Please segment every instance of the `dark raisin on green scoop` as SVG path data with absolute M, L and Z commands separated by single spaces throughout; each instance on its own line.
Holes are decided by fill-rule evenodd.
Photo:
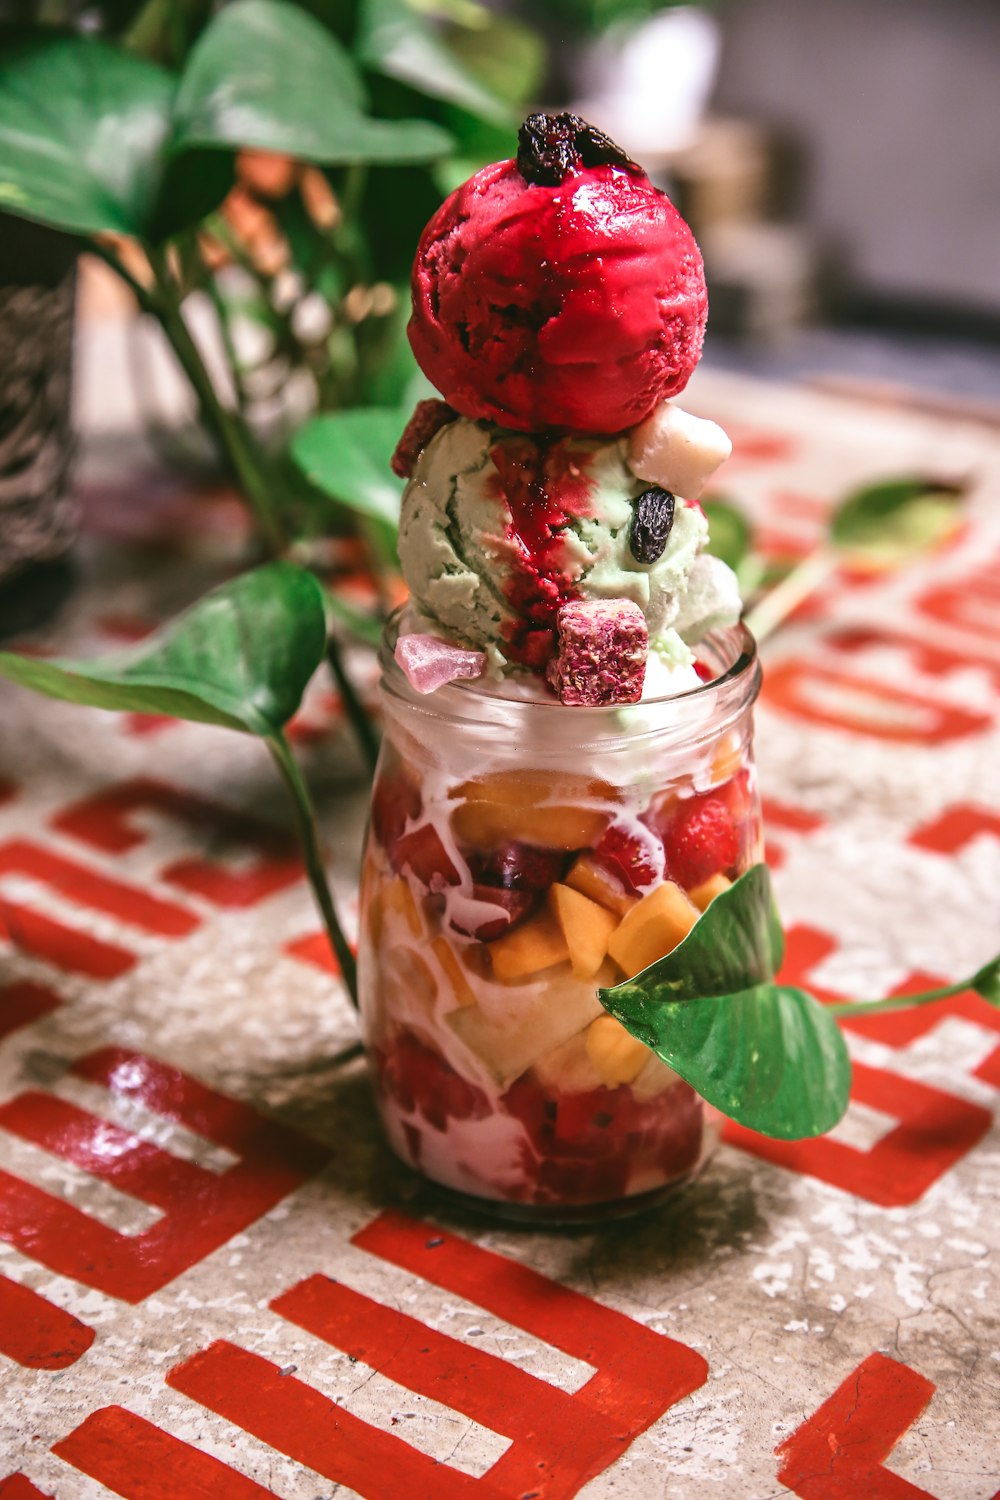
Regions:
M 519 131 L 516 165 L 527 182 L 556 187 L 580 167 L 614 165 L 638 172 L 638 167 L 616 143 L 575 114 L 564 112 L 555 115 L 538 112 L 527 117 Z
M 659 486 L 652 486 L 639 495 L 635 502 L 629 537 L 629 548 L 635 560 L 641 564 L 653 564 L 664 552 L 673 524 L 675 508 L 675 496 Z

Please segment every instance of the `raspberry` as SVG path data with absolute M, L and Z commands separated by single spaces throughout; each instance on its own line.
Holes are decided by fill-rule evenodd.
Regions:
M 686 889 L 693 889 L 715 874 L 729 870 L 737 861 L 739 846 L 737 831 L 726 805 L 718 796 L 693 798 L 683 805 L 666 834 L 667 861 L 671 877 Z
M 411 477 L 417 457 L 439 430 L 457 417 L 455 410 L 445 402 L 435 399 L 429 399 L 418 402 L 398 442 L 389 465 L 399 478 Z

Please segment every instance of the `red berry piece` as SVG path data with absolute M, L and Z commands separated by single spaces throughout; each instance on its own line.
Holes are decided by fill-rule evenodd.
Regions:
M 398 839 L 403 835 L 408 822 L 418 817 L 422 809 L 419 789 L 409 777 L 398 760 L 394 766 L 391 762 L 379 773 L 374 784 L 370 816 L 372 832 L 385 849 L 391 854 Z
M 682 805 L 666 834 L 666 854 L 670 876 L 687 890 L 701 884 L 713 875 L 731 869 L 736 862 L 739 850 L 738 834 L 730 812 L 721 797 L 711 795 L 705 798 L 692 798 Z
M 422 824 L 396 841 L 391 853 L 392 864 L 398 872 L 410 871 L 416 879 L 432 890 L 439 890 L 445 885 L 458 885 L 462 877 L 445 849 L 439 834 L 432 824 Z
M 524 889 L 504 889 L 500 887 L 474 884 L 472 890 L 472 900 L 487 904 L 494 909 L 500 906 L 507 915 L 481 915 L 465 920 L 461 914 L 452 914 L 450 925 L 454 930 L 483 942 L 489 942 L 503 935 L 530 913 L 536 905 L 535 892 Z
M 449 1119 L 481 1119 L 492 1113 L 489 1099 L 483 1091 L 456 1072 L 444 1057 L 412 1032 L 404 1031 L 398 1034 L 389 1050 L 375 1052 L 379 1081 L 385 1090 L 403 1110 L 420 1113 L 436 1130 L 446 1131 Z
M 540 892 L 561 879 L 568 858 L 562 851 L 552 850 L 511 840 L 470 863 L 475 878 L 484 884 L 509 889 L 524 889 Z
M 418 456 L 440 429 L 457 418 L 457 412 L 445 402 L 435 399 L 428 399 L 418 402 L 399 440 L 390 461 L 390 467 L 399 478 L 411 478 Z
M 645 830 L 640 834 L 620 824 L 611 824 L 593 850 L 594 858 L 620 880 L 632 894 L 661 880 L 664 873 L 664 854 L 662 842 L 653 831 Z

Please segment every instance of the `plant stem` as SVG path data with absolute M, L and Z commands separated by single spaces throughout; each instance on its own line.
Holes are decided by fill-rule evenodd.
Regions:
M 308 878 L 352 1004 L 358 1008 L 358 997 L 355 959 L 341 927 L 327 879 L 317 836 L 315 815 L 308 789 L 283 733 L 280 731 L 266 740 L 293 802 L 297 830 Z
M 279 556 L 285 551 L 286 540 L 273 508 L 271 491 L 272 479 L 267 462 L 246 426 L 239 416 L 222 405 L 197 347 L 190 333 L 163 252 L 153 247 L 147 247 L 147 253 L 156 279 L 158 295 L 152 300 L 152 308 L 198 397 L 205 420 L 214 432 L 228 459 L 253 511 L 265 544 L 272 555 Z
M 328 640 L 326 656 L 328 663 L 370 774 L 374 773 L 379 751 L 379 742 L 373 724 L 361 701 L 345 667 L 338 642 L 331 636 Z
M 746 615 L 744 622 L 760 645 L 788 615 L 823 583 L 835 569 L 838 561 L 836 552 L 823 543 L 807 556 Z
M 826 1008 L 831 1015 L 859 1018 L 915 1007 L 962 993 L 970 988 L 970 980 L 964 980 L 951 985 L 944 986 L 913 995 L 903 995 L 875 1001 L 840 1002 L 827 1005 Z

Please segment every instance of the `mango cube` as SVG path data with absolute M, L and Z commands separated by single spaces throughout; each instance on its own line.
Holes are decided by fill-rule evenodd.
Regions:
M 742 763 L 742 746 L 739 736 L 732 731 L 720 738 L 715 747 L 711 770 L 711 783 L 715 785 L 728 781 L 739 771 Z
M 450 796 L 461 801 L 452 814 L 452 827 L 459 840 L 483 849 L 509 841 L 519 841 L 555 849 L 572 850 L 596 843 L 607 824 L 611 815 L 590 804 L 613 799 L 613 789 L 599 780 L 574 775 L 511 771 L 493 773 L 461 783 L 450 790 Z
M 548 899 L 550 912 L 555 916 L 566 942 L 574 975 L 580 979 L 591 979 L 596 975 L 604 960 L 610 938 L 619 922 L 615 914 L 575 889 L 560 883 L 555 883 L 549 888 Z
M 423 932 L 423 922 L 413 894 L 407 881 L 402 877 L 396 877 L 384 885 L 382 892 L 381 907 L 383 919 L 386 913 L 394 912 L 404 919 L 414 937 L 420 937 Z
M 503 982 L 518 980 L 567 960 L 570 956 L 568 944 L 558 923 L 548 911 L 543 912 L 490 944 L 490 953 L 494 975 Z
M 608 952 L 629 979 L 678 946 L 697 920 L 698 912 L 680 887 L 667 880 L 645 896 L 625 915 L 609 941 Z
M 704 912 L 713 899 L 723 891 L 730 888 L 731 882 L 724 874 L 717 873 L 699 885 L 689 890 L 687 894 L 691 902 L 697 907 L 700 912 Z
M 627 893 L 621 883 L 589 854 L 584 853 L 577 858 L 565 878 L 565 884 L 621 917 L 636 903 L 636 899 Z
M 439 935 L 431 942 L 431 948 L 447 978 L 450 982 L 459 1006 L 473 1006 L 476 1002 L 476 997 L 471 987 L 459 957 L 443 935 Z
M 629 1033 L 616 1018 L 606 1013 L 593 1021 L 587 1030 L 585 1039 L 587 1055 L 604 1084 L 609 1087 L 631 1083 L 644 1069 L 650 1058 L 650 1050 Z

